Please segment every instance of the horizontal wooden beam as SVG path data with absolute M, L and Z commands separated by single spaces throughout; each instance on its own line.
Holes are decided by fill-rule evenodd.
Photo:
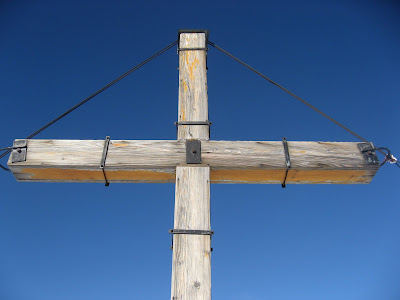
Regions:
M 104 145 L 104 140 L 28 140 L 26 161 L 12 163 L 11 156 L 8 162 L 9 167 L 18 181 L 83 182 L 104 182 L 104 174 L 100 167 Z M 282 142 L 260 141 L 201 141 L 201 149 L 202 164 L 211 166 L 211 183 L 282 183 L 286 172 L 285 154 Z M 367 164 L 356 143 L 348 142 L 304 142 L 288 141 L 291 165 L 286 182 L 290 184 L 349 184 L 370 183 L 380 164 Z M 106 176 L 109 182 L 134 182 L 171 183 L 175 182 L 176 166 L 186 165 L 186 147 L 184 141 L 154 140 L 111 140 L 106 158 L 105 169 Z

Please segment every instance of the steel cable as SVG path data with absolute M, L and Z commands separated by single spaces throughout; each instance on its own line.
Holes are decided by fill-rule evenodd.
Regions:
M 225 54 L 244 66 L 263 78 L 279 88 L 309 107 L 315 111 L 331 121 L 345 130 L 362 141 L 368 143 L 369 143 L 369 141 L 365 139 L 344 125 L 334 119 L 315 107 L 305 100 L 296 95 L 290 91 L 269 78 L 263 74 L 247 64 L 242 61 L 236 57 L 220 47 L 214 43 L 208 40 L 208 44 Z M 385 155 L 385 154 L 382 150 L 378 149 L 378 151 Z
M 41 132 L 49 127 L 70 113 L 90 100 L 116 83 L 122 79 L 129 75 L 141 67 L 160 55 L 176 45 L 177 45 L 178 41 L 177 40 L 162 49 L 148 58 L 120 76 L 109 83 L 89 96 L 68 110 L 51 121 L 28 136 L 26 139 L 30 139 L 37 135 Z M 1 158 L 8 154 L 12 151 L 12 147 L 7 148 L 3 148 L 2 150 L 9 149 L 1 154 L 0 157 Z M 1 165 L 0 166 L 2 169 L 9 170 Z

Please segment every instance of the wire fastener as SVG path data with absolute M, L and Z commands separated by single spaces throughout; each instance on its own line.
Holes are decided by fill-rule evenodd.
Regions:
M 101 162 L 100 167 L 102 170 L 104 176 L 105 182 L 105 186 L 109 186 L 109 183 L 106 176 L 105 169 L 105 162 L 107 157 L 110 140 L 110 136 L 107 136 L 105 140 L 104 145 Z

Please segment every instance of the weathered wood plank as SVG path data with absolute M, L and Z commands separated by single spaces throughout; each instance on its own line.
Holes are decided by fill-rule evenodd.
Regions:
M 272 141 L 202 141 L 202 162 L 214 168 L 221 169 L 285 169 L 285 160 L 282 142 Z M 111 140 L 106 161 L 107 168 L 118 170 L 165 168 L 171 168 L 186 162 L 185 141 L 165 140 Z M 77 168 L 95 169 L 100 165 L 104 144 L 104 140 L 28 140 L 27 161 L 12 164 L 10 159 L 8 163 L 10 167 L 17 166 L 31 166 Z M 351 170 L 358 169 L 362 170 L 367 169 L 375 170 L 377 165 L 366 165 L 365 161 L 357 147 L 357 143 L 349 142 L 294 142 L 288 142 L 291 161 L 293 169 L 347 169 Z
M 210 236 L 179 234 L 174 236 L 173 247 L 173 261 L 171 287 L 171 300 L 211 300 L 211 249 Z M 176 181 L 174 229 L 210 230 L 210 167 L 206 165 L 199 165 L 185 166 L 186 148 L 184 154 L 176 165 Z M 179 52 L 179 95 L 178 122 L 208 121 L 207 81 L 206 76 L 206 50 L 185 50 Z M 178 125 L 178 140 L 194 139 L 209 140 L 209 126 L 199 125 Z M 201 33 L 180 33 L 180 50 L 187 48 L 203 48 L 207 47 L 205 32 Z M 185 145 L 180 142 L 180 146 Z
M 179 89 L 178 122 L 191 121 L 208 121 L 208 106 L 207 85 L 206 66 L 207 52 L 199 50 L 193 51 L 179 51 Z M 195 139 L 209 140 L 209 126 L 205 125 L 182 125 L 178 127 L 178 140 L 187 139 Z M 191 48 L 207 48 L 205 33 L 180 33 L 180 49 Z
M 101 140 L 28 140 L 27 161 L 12 164 L 10 157 L 8 165 L 18 181 L 44 181 L 101 182 L 105 181 L 100 166 L 104 142 Z M 244 141 L 202 141 L 202 163 L 211 167 L 211 183 L 281 183 L 284 177 L 285 168 L 285 160 L 282 142 Z M 292 166 L 288 174 L 287 183 L 369 183 L 378 169 L 379 165 L 367 165 L 357 146 L 357 143 L 345 142 L 295 142 L 288 142 Z M 175 182 L 175 166 L 186 164 L 185 141 L 177 141 L 159 140 L 155 141 L 127 140 L 111 140 L 106 162 L 106 168 L 107 179 L 111 182 Z
M 174 234 L 173 253 L 173 264 L 171 288 L 171 299 L 211 299 L 211 239 L 209 235 L 198 235 Z M 175 210 L 174 229 L 180 229 L 203 230 L 210 230 L 210 167 L 177 167 L 176 176 Z

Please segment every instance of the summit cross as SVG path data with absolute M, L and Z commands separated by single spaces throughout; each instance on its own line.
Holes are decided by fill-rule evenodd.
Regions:
M 207 75 L 207 60 L 208 30 L 179 30 L 178 39 L 179 67 L 179 96 L 177 129 L 177 140 L 84 140 L 15 140 L 14 149 L 7 164 L 18 181 L 55 182 L 80 182 L 171 183 L 176 182 L 174 227 L 170 232 L 173 236 L 173 255 L 171 293 L 171 300 L 198 300 L 211 299 L 211 249 L 210 198 L 210 183 L 235 183 L 246 184 L 250 183 L 295 184 L 346 184 L 369 183 L 379 167 L 379 162 L 363 150 L 370 145 L 364 143 L 342 142 L 248 141 L 210 141 L 210 124 L 208 114 Z

